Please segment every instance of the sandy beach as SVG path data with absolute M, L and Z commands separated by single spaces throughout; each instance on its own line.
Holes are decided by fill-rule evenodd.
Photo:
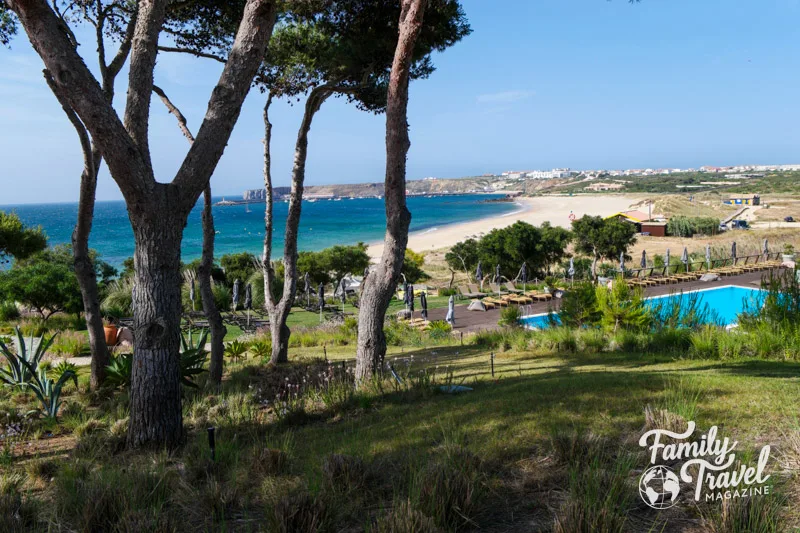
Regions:
M 520 208 L 503 216 L 491 217 L 458 224 L 448 225 L 410 234 L 408 248 L 418 252 L 423 252 L 450 247 L 459 242 L 472 237 L 477 238 L 491 230 L 508 226 L 518 221 L 522 221 L 535 225 L 548 221 L 554 226 L 571 227 L 570 213 L 579 218 L 584 215 L 605 216 L 627 209 L 640 200 L 633 197 L 617 195 L 596 195 L 594 196 L 571 196 L 524 197 L 514 200 Z M 383 250 L 383 242 L 370 243 L 368 252 L 374 260 L 379 258 Z

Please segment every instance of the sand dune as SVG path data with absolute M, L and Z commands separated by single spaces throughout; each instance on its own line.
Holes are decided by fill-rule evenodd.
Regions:
M 410 234 L 408 248 L 420 252 L 446 248 L 471 237 L 477 237 L 494 229 L 508 226 L 518 221 L 524 221 L 537 226 L 548 220 L 553 226 L 570 227 L 570 213 L 579 218 L 585 214 L 605 216 L 628 208 L 639 201 L 636 197 L 613 195 L 596 195 L 594 196 L 556 196 L 525 198 L 517 198 L 518 210 L 505 215 L 481 219 L 464 223 L 448 225 Z M 379 258 L 383 250 L 383 242 L 370 243 L 368 252 L 373 259 Z

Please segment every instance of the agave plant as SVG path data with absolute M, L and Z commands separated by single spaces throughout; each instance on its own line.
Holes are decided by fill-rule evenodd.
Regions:
M 183 385 L 191 388 L 198 388 L 194 380 L 196 376 L 207 370 L 204 367 L 208 354 L 205 347 L 208 334 L 208 330 L 203 330 L 199 335 L 195 344 L 191 331 L 185 338 L 182 334 L 181 339 L 182 349 L 180 358 L 181 376 L 181 381 Z
M 76 378 L 76 374 L 71 370 L 67 370 L 63 372 L 57 381 L 47 378 L 47 371 L 42 369 L 37 369 L 29 362 L 25 360 L 21 360 L 22 365 L 32 374 L 33 378 L 28 384 L 28 388 L 36 395 L 41 404 L 41 408 L 37 410 L 33 410 L 28 414 L 38 413 L 48 418 L 56 419 L 62 402 L 60 398 L 62 389 L 65 383 L 71 379 Z
M 74 363 L 64 360 L 63 360 L 54 367 L 52 369 L 56 377 L 56 379 L 60 379 L 61 376 L 68 372 L 72 372 L 72 380 L 76 388 L 78 387 L 78 380 L 77 376 L 78 368 Z
M 133 353 L 125 353 L 116 356 L 112 356 L 109 365 L 106 366 L 106 384 L 114 388 L 119 387 L 126 387 L 130 386 L 132 373 Z
M 234 340 L 227 345 L 225 349 L 225 355 L 236 361 L 245 355 L 248 350 L 248 345 L 245 343 L 238 340 Z
M 34 338 L 30 336 L 30 347 L 36 346 L 35 350 L 29 350 L 19 326 L 15 327 L 19 345 L 19 354 L 12 351 L 0 339 L 0 352 L 8 362 L 7 368 L 0 368 L 0 381 L 11 386 L 27 387 L 36 375 L 36 370 L 45 354 L 58 334 L 53 334 L 46 342 L 43 333 L 39 340 L 38 344 L 33 342 Z

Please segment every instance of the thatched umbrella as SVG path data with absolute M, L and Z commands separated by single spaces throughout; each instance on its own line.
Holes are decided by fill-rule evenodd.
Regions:
M 482 265 L 480 260 L 477 265 L 476 271 L 475 273 L 476 279 L 480 284 L 480 288 L 482 291 L 483 276 Z
M 318 289 L 318 297 L 319 303 L 318 303 L 320 315 L 320 323 L 322 320 L 322 314 L 324 309 L 325 301 L 324 293 L 325 291 L 324 284 L 320 282 Z
M 769 256 L 769 243 L 767 238 L 766 237 L 763 241 L 762 249 L 765 257 L 765 260 L 768 260 Z
M 688 250 L 685 246 L 682 254 L 681 261 L 685 266 L 686 272 L 690 271 L 689 270 L 689 259 Z
M 641 259 L 640 266 L 642 269 L 646 269 L 647 267 L 647 259 L 646 250 L 643 250 Z
M 708 271 L 712 268 L 711 249 L 711 248 L 709 244 L 707 244 L 706 246 L 705 253 L 705 257 Z
M 244 307 L 247 311 L 247 325 L 249 329 L 250 312 L 252 308 L 252 284 L 248 283 L 245 288 L 245 292 Z
M 731 255 L 733 263 L 734 267 L 737 261 L 737 246 L 736 241 L 733 241 L 731 247 Z
M 523 263 L 520 273 L 520 278 L 523 283 L 523 292 L 527 291 L 526 290 L 526 284 L 528 280 L 528 275 L 527 264 Z

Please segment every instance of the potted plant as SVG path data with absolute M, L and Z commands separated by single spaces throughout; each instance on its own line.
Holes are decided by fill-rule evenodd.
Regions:
M 795 261 L 795 249 L 793 245 L 786 243 L 783 248 L 782 259 L 784 262 Z
M 105 337 L 105 341 L 108 346 L 113 346 L 117 345 L 118 329 L 116 325 L 113 320 L 107 317 L 103 319 L 103 324 Z

